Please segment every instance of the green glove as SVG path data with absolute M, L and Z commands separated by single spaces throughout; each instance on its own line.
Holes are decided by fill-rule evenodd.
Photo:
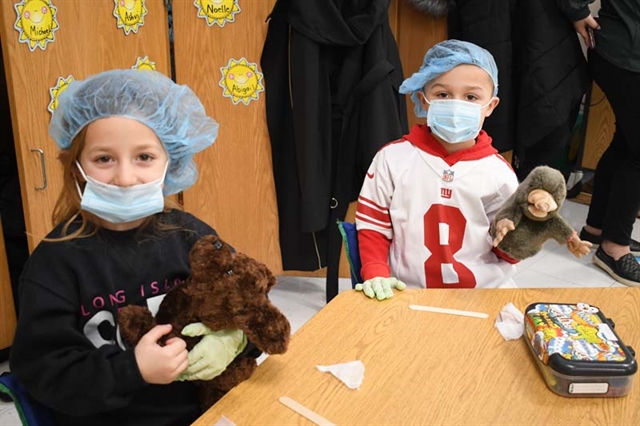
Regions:
M 243 351 L 247 344 L 247 339 L 244 333 L 240 330 L 227 330 L 213 331 L 201 323 L 193 323 L 184 327 L 181 334 L 189 337 L 204 336 L 188 353 L 189 366 L 176 380 L 180 381 L 203 380 L 210 380 L 221 374 L 237 355 Z
M 366 296 L 370 298 L 376 298 L 379 300 L 385 300 L 393 297 L 393 293 L 392 289 L 395 288 L 401 291 L 406 288 L 406 284 L 393 277 L 387 278 L 379 277 L 375 277 L 360 284 L 356 284 L 355 289 L 357 291 L 363 291 Z

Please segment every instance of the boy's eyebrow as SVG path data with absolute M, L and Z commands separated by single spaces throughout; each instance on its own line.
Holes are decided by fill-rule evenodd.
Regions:
M 482 86 L 467 86 L 466 89 L 469 90 L 483 90 L 486 89 Z
M 466 86 L 465 85 L 464 90 L 484 90 L 484 87 L 480 86 Z M 441 83 L 435 83 L 430 87 L 432 88 L 436 87 L 449 88 L 449 85 Z
M 430 88 L 439 87 L 448 88 L 448 85 L 441 83 L 434 83 L 434 84 L 430 86 Z

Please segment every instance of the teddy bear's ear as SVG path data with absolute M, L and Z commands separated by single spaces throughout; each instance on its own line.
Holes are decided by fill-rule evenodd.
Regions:
M 195 243 L 190 252 L 190 261 L 192 272 L 192 278 L 197 281 L 209 279 L 213 276 L 216 276 L 227 272 L 232 266 L 234 254 L 232 248 L 225 242 L 217 236 L 213 235 L 208 235 L 203 237 Z
M 256 275 L 262 278 L 257 281 L 261 291 L 268 293 L 275 284 L 276 286 L 277 280 L 273 274 L 265 265 L 261 263 L 257 263 L 256 268 Z
M 270 291 L 272 287 L 276 285 L 277 283 L 277 278 L 272 274 L 270 270 L 267 269 L 268 282 L 267 283 L 267 291 Z

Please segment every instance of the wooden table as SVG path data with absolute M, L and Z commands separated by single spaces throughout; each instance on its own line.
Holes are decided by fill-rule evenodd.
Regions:
M 566 398 L 552 393 L 547 387 L 524 340 L 506 341 L 494 327 L 495 318 L 505 303 L 512 302 L 522 311 L 532 302 L 574 303 L 585 302 L 598 307 L 616 323 L 615 330 L 624 342 L 640 351 L 640 288 L 556 288 L 550 289 L 433 290 L 405 290 L 386 302 L 369 301 L 360 293 L 348 291 L 340 294 L 294 334 L 287 354 L 269 357 L 256 371 L 252 377 L 235 388 L 196 421 L 195 425 L 213 425 L 223 415 L 238 425 L 304 425 L 312 423 L 277 401 L 280 396 L 287 396 L 338 425 L 498 425 L 570 425 L 587 424 L 640 425 L 640 373 L 635 375 L 632 388 L 627 396 L 618 398 Z M 315 365 L 328 365 L 360 359 L 365 365 L 364 382 L 359 390 L 351 390 L 331 374 L 318 371 Z M 489 313 L 487 319 L 415 311 L 408 309 L 409 303 Z

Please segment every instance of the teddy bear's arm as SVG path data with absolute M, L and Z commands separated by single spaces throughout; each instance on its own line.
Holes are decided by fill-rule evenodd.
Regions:
M 256 345 L 261 350 L 269 354 L 280 354 L 286 352 L 290 337 L 290 324 L 287 319 L 272 303 L 268 301 L 259 307 L 247 311 L 241 314 L 237 317 L 236 321 L 240 329 L 244 331 L 248 339 Z
M 120 309 L 118 313 L 118 321 L 121 337 L 128 343 L 134 347 L 142 337 L 145 334 L 157 324 L 150 311 L 145 307 L 134 305 L 129 305 Z

